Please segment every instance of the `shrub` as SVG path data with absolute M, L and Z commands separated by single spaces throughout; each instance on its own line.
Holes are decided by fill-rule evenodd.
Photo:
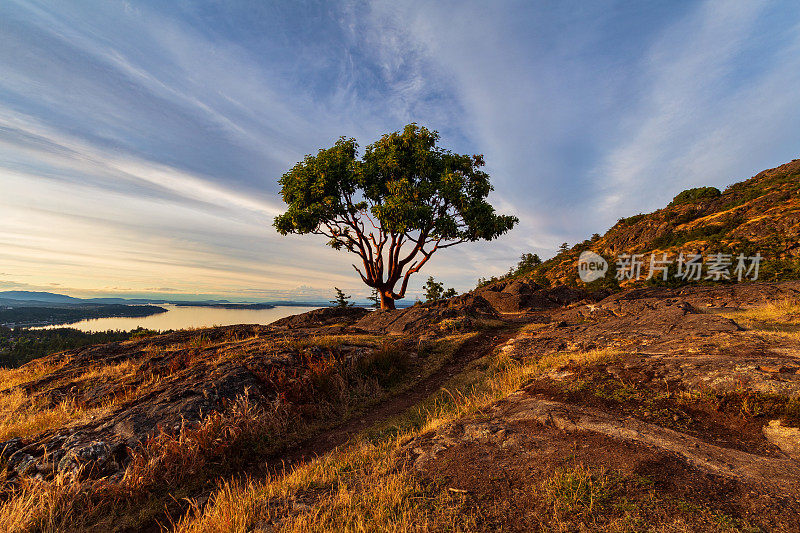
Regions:
M 405 376 L 411 366 L 411 362 L 409 357 L 409 353 L 401 347 L 393 343 L 386 341 L 381 348 L 375 350 L 358 361 L 357 370 L 359 374 L 375 378 L 381 386 L 388 387 L 398 382 L 401 378 Z
M 765 257 L 761 264 L 760 269 L 759 281 L 774 281 L 795 280 L 800 279 L 800 259 L 792 259 L 788 258 L 782 259 L 776 259 Z
M 645 217 L 645 214 L 640 213 L 626 218 L 620 218 L 617 225 L 622 226 L 629 226 L 634 224 Z
M 668 205 L 673 206 L 697 202 L 698 200 L 705 199 L 716 198 L 721 195 L 721 191 L 714 187 L 699 187 L 685 190 L 678 194 L 673 199 Z

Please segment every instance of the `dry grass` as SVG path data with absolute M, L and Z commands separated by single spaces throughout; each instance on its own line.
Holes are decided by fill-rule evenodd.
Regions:
M 118 380 L 126 376 L 133 375 L 138 369 L 138 365 L 134 362 L 130 360 L 126 360 L 117 364 L 100 366 L 85 373 L 79 378 L 80 381 L 84 381 L 97 379 Z
M 45 399 L 32 399 L 19 389 L 0 395 L 0 442 L 15 437 L 30 437 L 51 429 L 65 426 L 68 424 L 103 414 L 111 408 L 111 403 L 99 407 L 87 408 L 81 406 L 70 400 L 65 400 L 53 406 L 49 406 Z
M 46 396 L 33 397 L 20 388 L 13 388 L 17 385 L 41 378 L 59 368 L 62 364 L 54 365 L 45 363 L 25 365 L 18 369 L 2 371 L 8 381 L 4 383 L 9 385 L 4 392 L 0 392 L 0 442 L 13 437 L 31 437 L 48 430 L 65 426 L 105 414 L 118 403 L 129 400 L 142 393 L 146 387 L 142 386 L 115 397 L 110 398 L 100 405 L 86 406 L 72 398 L 67 398 L 53 405 Z M 94 380 L 119 381 L 128 376 L 134 376 L 138 367 L 133 361 L 123 361 L 116 364 L 98 366 L 74 379 L 74 383 L 79 384 Z M 147 385 L 157 384 L 157 380 L 150 380 Z
M 281 342 L 281 346 L 287 349 L 296 350 L 302 350 L 313 346 L 321 348 L 335 348 L 348 345 L 374 347 L 378 347 L 382 345 L 385 339 L 384 336 L 363 334 L 361 335 L 315 335 L 297 338 L 290 338 L 288 337 Z
M 60 475 L 53 480 L 46 482 L 30 478 L 21 478 L 16 497 L 10 499 L 0 506 L 0 530 L 11 533 L 22 532 L 30 532 L 55 533 L 80 530 L 80 526 L 84 523 L 84 518 L 95 506 L 90 495 L 98 489 L 98 483 L 75 483 L 71 477 Z
M 446 390 L 392 424 L 394 429 L 361 439 L 283 474 L 244 482 L 223 481 L 205 506 L 195 506 L 172 527 L 184 533 L 204 531 L 239 532 L 266 530 L 291 531 L 475 531 L 481 515 L 463 497 L 438 487 L 424 486 L 400 461 L 408 441 L 457 418 L 479 412 L 536 377 L 568 364 L 589 365 L 618 356 L 615 350 L 555 353 L 536 360 L 515 361 L 507 349 L 472 363 L 466 372 L 450 381 Z M 224 412 L 209 416 L 200 425 L 183 427 L 177 434 L 158 434 L 136 453 L 120 484 L 114 488 L 96 483 L 86 485 L 59 478 L 45 483 L 27 479 L 0 507 L 0 531 L 46 531 L 83 530 L 88 522 L 113 527 L 114 506 L 124 500 L 123 512 L 150 519 L 165 508 L 163 500 L 155 500 L 153 494 L 220 474 L 219 468 L 235 469 L 236 464 L 287 444 L 301 429 L 291 413 L 254 406 L 245 396 Z M 541 513 L 542 530 L 639 530 L 645 525 L 635 509 L 615 522 L 595 522 L 609 510 L 608 500 L 615 481 L 606 473 L 591 472 L 576 464 L 572 469 L 560 470 L 530 489 Z M 69 405 L 53 408 L 52 414 L 36 419 L 34 406 L 26 406 L 26 398 L 7 396 L 2 401 L 9 414 L 0 410 L 0 428 L 16 424 L 14 436 L 27 427 L 32 431 L 91 413 Z M 381 353 L 393 354 L 383 338 L 362 335 L 345 337 L 327 336 L 291 342 L 294 347 L 311 346 L 371 345 L 381 348 L 369 369 L 381 371 Z M 423 375 L 439 368 L 456 349 L 474 334 L 451 336 L 430 348 Z M 351 412 L 339 386 L 324 412 L 336 417 Z M 98 369 L 91 377 L 128 375 L 132 368 L 121 363 L 106 369 Z M 674 531 L 691 530 L 679 516 L 670 520 Z M 29 414 L 15 421 L 11 414 L 17 409 Z M 370 389 L 361 387 L 359 395 Z
M 792 334 L 800 332 L 800 302 L 794 299 L 784 299 L 747 310 L 726 312 L 720 314 L 735 321 L 747 329 L 782 334 Z
M 130 493 L 137 493 L 155 485 L 175 486 L 189 477 L 198 475 L 213 462 L 222 460 L 235 461 L 235 454 L 242 450 L 252 453 L 264 452 L 263 448 L 280 441 L 290 426 L 289 413 L 279 405 L 270 410 L 252 403 L 247 396 L 242 396 L 224 413 L 216 412 L 205 418 L 202 423 L 195 426 L 184 425 L 177 434 L 163 432 L 149 439 L 141 449 L 136 450 L 122 480 L 122 487 Z
M 424 502 L 416 501 L 415 494 L 421 492 L 422 488 L 414 484 L 406 471 L 395 467 L 394 453 L 399 449 L 400 441 L 396 440 L 378 445 L 364 441 L 324 456 L 303 467 L 264 483 L 249 482 L 244 484 L 224 483 L 213 497 L 213 501 L 203 513 L 197 509 L 178 524 L 176 530 L 184 532 L 246 532 L 270 523 L 280 525 L 283 531 L 417 531 L 427 520 Z
M 207 476 L 220 464 L 233 464 L 247 456 L 241 452 L 258 453 L 260 447 L 275 445 L 289 422 L 288 412 L 267 412 L 249 401 L 247 397 L 242 397 L 224 413 L 215 413 L 196 426 L 184 426 L 177 434 L 161 433 L 148 440 L 142 448 L 135 451 L 120 483 L 113 485 L 98 481 L 79 482 L 80 474 L 75 477 L 58 474 L 54 479 L 45 481 L 27 477 L 18 478 L 18 485 L 11 496 L 0 505 L 0 531 L 108 531 L 119 525 L 110 522 L 114 510 L 138 515 L 138 519 L 151 517 L 164 512 L 164 502 L 159 500 L 154 504 L 152 494 L 154 489 L 177 486 L 186 481 L 199 476 Z
M 132 529 L 163 514 L 165 498 L 180 497 L 186 486 L 202 484 L 203 480 L 229 475 L 260 457 L 269 457 L 284 447 L 376 401 L 391 388 L 410 386 L 410 376 L 402 376 L 402 366 L 408 363 L 400 348 L 380 337 L 349 336 L 342 338 L 314 338 L 308 345 L 370 344 L 378 347 L 354 362 L 348 362 L 334 349 L 309 358 L 293 383 L 306 388 L 296 391 L 303 405 L 280 402 L 268 405 L 251 403 L 246 396 L 233 403 L 222 413 L 213 413 L 197 425 L 185 425 L 176 433 L 161 433 L 147 441 L 142 448 L 135 451 L 120 483 L 92 485 L 87 493 L 75 489 L 81 483 L 66 483 L 62 478 L 35 483 L 26 479 L 0 506 L 0 524 L 12 524 L 19 530 L 109 530 L 120 526 L 122 518 Z M 68 401 L 48 409 L 41 403 L 33 402 L 19 389 L 1 398 L 0 426 L 4 436 L 24 436 L 64 425 L 81 417 L 101 414 L 101 409 L 82 409 Z M 121 380 L 135 370 L 136 364 L 127 361 L 99 368 L 73 379 L 81 384 L 94 379 Z M 469 335 L 444 340 L 416 370 L 425 373 L 421 366 L 439 364 Z M 308 421 L 303 414 L 308 407 L 313 407 L 319 416 Z M 161 376 L 144 376 L 145 383 L 159 383 Z
M 37 380 L 57 370 L 65 364 L 67 360 L 64 359 L 54 362 L 47 360 L 35 360 L 15 369 L 0 368 L 0 393 L 10 390 L 18 385 Z

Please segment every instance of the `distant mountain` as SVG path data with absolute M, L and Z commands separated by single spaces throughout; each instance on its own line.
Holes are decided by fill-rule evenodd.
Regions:
M 30 291 L 0 291 L 0 306 L 20 307 L 25 306 L 39 307 L 52 306 L 117 305 L 175 304 L 181 306 L 200 306 L 242 308 L 267 308 L 277 306 L 299 306 L 322 307 L 331 305 L 328 301 L 308 302 L 300 301 L 232 302 L 226 299 L 193 300 L 153 298 L 126 298 L 114 297 L 78 298 L 54 293 Z
M 34 301 L 52 303 L 82 303 L 81 299 L 59 294 L 47 292 L 27 291 L 0 291 L 0 299 L 7 299 L 29 301 Z
M 149 304 L 147 303 L 159 304 L 166 303 L 166 301 L 161 299 L 128 299 L 116 297 L 110 297 L 106 298 L 91 298 L 82 300 L 83 302 L 108 305 L 109 304 Z
M 0 306 L 19 307 L 44 307 L 50 305 L 66 306 L 85 305 L 91 304 L 98 305 L 142 305 L 151 304 L 155 305 L 170 304 L 200 307 L 205 306 L 223 308 L 255 309 L 259 307 L 264 308 L 279 306 L 318 307 L 326 307 L 331 305 L 329 301 L 296 301 L 292 300 L 249 302 L 232 302 L 226 299 L 212 300 L 197 300 L 150 298 L 133 298 L 129 299 L 117 297 L 77 298 L 54 293 L 29 291 L 0 291 Z M 395 302 L 398 308 L 413 306 L 414 301 L 402 300 Z M 371 306 L 369 302 L 354 302 L 359 306 Z

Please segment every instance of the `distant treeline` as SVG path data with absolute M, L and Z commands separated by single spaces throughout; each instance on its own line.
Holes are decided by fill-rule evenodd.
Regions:
M 143 317 L 168 311 L 161 307 L 150 305 L 125 305 L 114 304 L 110 305 L 83 305 L 71 307 L 18 307 L 7 309 L 0 309 L 0 325 L 24 325 L 29 326 L 62 324 L 87 319 L 114 317 Z
M 201 307 L 225 309 L 248 310 L 258 310 L 271 309 L 275 307 L 274 305 L 262 303 L 214 303 L 192 302 L 178 302 L 174 304 L 178 307 Z
M 141 328 L 126 332 L 120 331 L 112 331 L 88 333 L 71 328 L 62 328 L 42 330 L 33 330 L 0 326 L 0 367 L 13 368 L 40 357 L 65 350 L 96 344 L 127 340 L 131 338 L 151 335 L 157 333 L 152 331 Z

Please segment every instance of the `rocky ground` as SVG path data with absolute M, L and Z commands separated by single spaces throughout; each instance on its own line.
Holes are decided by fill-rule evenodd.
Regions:
M 408 460 L 421 477 L 445 483 L 468 495 L 471 503 L 485 514 L 481 529 L 503 528 L 517 530 L 541 527 L 541 512 L 527 490 L 542 476 L 564 466 L 577 464 L 594 471 L 611 469 L 627 479 L 614 498 L 635 499 L 633 493 L 647 491 L 664 498 L 711 506 L 732 519 L 736 527 L 775 531 L 800 531 L 800 340 L 797 314 L 774 316 L 764 328 L 747 329 L 735 321 L 735 311 L 796 298 L 799 285 L 790 283 L 778 285 L 750 285 L 672 290 L 637 290 L 616 294 L 596 302 L 582 301 L 529 317 L 533 322 L 500 348 L 520 361 L 540 361 L 556 354 L 570 354 L 533 376 L 525 386 L 479 415 L 453 421 L 408 443 Z M 712 522 L 687 529 L 711 530 L 720 525 Z M 660 522 L 667 518 L 649 510 L 648 518 Z
M 223 505 L 213 489 L 222 480 L 242 475 L 269 476 L 274 469 L 324 456 L 362 433 L 384 435 L 400 432 L 417 406 L 446 393 L 467 403 L 475 388 L 458 391 L 459 383 L 501 363 L 521 376 L 516 390 L 426 425 L 404 437 L 396 457 L 397 467 L 411 476 L 405 481 L 455 497 L 459 516 L 471 517 L 464 530 L 630 529 L 729 530 L 799 531 L 800 515 L 800 283 L 721 285 L 591 294 L 567 287 L 543 288 L 528 280 L 498 282 L 452 300 L 389 312 L 354 309 L 326 309 L 283 319 L 270 326 L 236 326 L 179 332 L 65 352 L 3 374 L 4 415 L 2 453 L 6 466 L 2 493 L 8 510 L 33 479 L 47 485 L 65 477 L 99 485 L 93 504 L 104 501 L 110 486 L 128 487 L 125 498 L 115 489 L 117 522 L 80 522 L 80 527 L 98 530 L 158 529 L 165 507 L 172 518 L 187 512 L 186 504 L 164 503 L 165 499 L 219 503 L 193 508 L 201 531 L 205 514 Z M 327 491 L 303 500 L 309 510 L 326 508 Z M 289 526 L 273 510 L 261 529 Z M 157 510 L 133 520 L 130 516 L 146 504 Z M 243 530 L 252 530 L 257 519 L 245 516 Z M 431 517 L 424 529 L 443 529 Z

